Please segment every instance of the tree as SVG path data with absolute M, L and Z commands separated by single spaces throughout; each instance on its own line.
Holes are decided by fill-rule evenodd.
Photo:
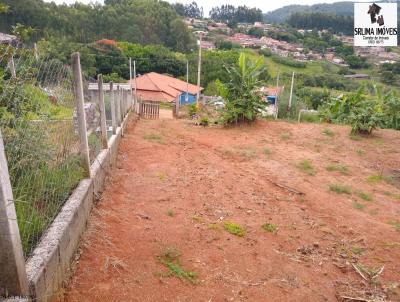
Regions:
M 221 115 L 224 124 L 236 124 L 246 122 L 252 122 L 256 120 L 256 118 L 265 107 L 265 103 L 263 100 L 261 95 L 256 92 L 256 88 L 261 85 L 260 76 L 265 72 L 265 66 L 262 58 L 258 58 L 257 60 L 248 58 L 245 53 L 241 53 L 236 66 L 225 67 L 227 68 L 229 80 L 219 89 L 221 95 L 225 100 L 225 106 Z
M 183 21 L 179 19 L 174 19 L 170 24 L 171 35 L 170 36 L 167 44 L 175 50 L 177 51 L 186 52 L 194 48 L 194 42 L 191 34 Z
M 77 2 L 70 5 L 58 5 L 53 2 L 49 3 L 41 0 L 1 0 L 10 9 L 3 12 L 0 21 L 0 32 L 10 32 L 15 24 L 22 24 L 28 29 L 35 29 L 35 35 L 31 35 L 31 40 L 37 41 L 43 38 L 49 40 L 62 38 L 74 43 L 91 43 L 98 40 L 105 39 L 122 40 L 130 42 L 146 44 L 160 44 L 171 48 L 178 47 L 182 51 L 189 51 L 191 47 L 182 48 L 182 44 L 171 38 L 177 34 L 186 41 L 188 34 L 184 38 L 181 34 L 188 30 L 187 26 L 182 23 L 178 24 L 183 28 L 177 29 L 178 20 L 182 19 L 177 13 L 175 7 L 165 1 L 147 0 L 106 0 L 105 5 L 97 4 L 84 4 Z M 190 4 L 191 11 L 197 11 L 195 4 Z
M 14 26 L 12 26 L 12 33 L 18 37 L 20 41 L 24 42 L 24 43 L 28 42 L 33 34 L 36 30 L 33 28 L 32 27 L 23 25 L 19 23 L 18 23 Z
M 235 24 L 240 22 L 251 23 L 263 20 L 262 11 L 256 8 L 250 8 L 246 6 L 242 6 L 236 7 L 232 5 L 223 5 L 219 7 L 213 7 L 210 12 L 210 18 L 216 21 L 226 22 L 229 24 Z
M 330 97 L 330 93 L 326 90 L 321 91 L 317 90 L 313 90 L 307 87 L 305 87 L 298 90 L 297 89 L 296 95 L 300 100 L 302 103 L 306 104 L 307 108 L 317 110 L 319 106 L 320 106 L 329 101 Z
M 349 67 L 355 69 L 367 68 L 370 65 L 366 62 L 366 58 L 361 57 L 356 55 L 349 55 L 344 58 Z
M 2 3 L 0 3 L 0 13 L 4 13 L 8 12 L 9 8 L 10 7 Z
M 264 36 L 264 32 L 263 29 L 257 28 L 258 27 L 253 27 L 249 29 L 248 32 L 249 35 L 255 36 L 259 38 L 262 38 L 260 37 Z

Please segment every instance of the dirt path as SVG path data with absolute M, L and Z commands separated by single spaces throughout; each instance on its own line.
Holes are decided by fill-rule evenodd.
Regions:
M 130 125 L 121 144 L 118 167 L 113 172 L 107 188 L 93 212 L 88 229 L 82 241 L 81 256 L 65 297 L 66 301 L 335 301 L 341 296 L 372 298 L 400 302 L 400 234 L 399 230 L 400 194 L 398 179 L 400 168 L 400 132 L 381 130 L 372 139 L 350 140 L 347 127 L 306 124 L 299 125 L 282 122 L 260 122 L 255 126 L 235 129 L 203 128 L 191 125 L 188 121 L 164 120 L 142 121 Z M 226 231 L 226 222 L 234 222 L 245 229 L 244 236 L 235 236 Z M 367 280 L 356 272 L 353 263 Z M 271 233 L 261 228 L 265 223 Z

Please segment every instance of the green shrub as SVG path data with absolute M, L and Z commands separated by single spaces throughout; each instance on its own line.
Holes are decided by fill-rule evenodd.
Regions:
M 238 224 L 233 222 L 228 221 L 224 223 L 224 229 L 231 234 L 236 235 L 234 236 L 242 237 L 244 236 L 246 232 L 245 228 Z
M 367 99 L 363 92 L 363 88 L 354 93 L 342 96 L 338 98 L 332 98 L 320 108 L 320 115 L 325 121 L 330 122 L 351 124 L 352 129 L 352 133 L 369 134 L 375 129 L 383 125 L 385 120 L 385 116 L 382 112 L 381 103 L 380 101 Z
M 210 122 L 208 117 L 206 116 L 205 116 L 201 118 L 199 124 L 205 127 L 209 125 Z
M 298 163 L 297 167 L 301 170 L 307 174 L 312 176 L 316 174 L 316 173 L 313 166 L 311 161 L 309 160 L 304 160 L 299 163 Z
M 330 191 L 337 192 L 335 193 L 342 194 L 351 194 L 351 188 L 347 186 L 339 184 L 330 184 L 329 187 Z
M 364 100 L 354 105 L 348 117 L 348 120 L 352 128 L 352 133 L 370 134 L 372 131 L 382 125 L 384 118 L 383 114 L 379 110 L 378 105 L 375 101 L 371 100 Z
M 259 52 L 260 54 L 266 57 L 268 57 L 272 56 L 272 53 L 270 49 L 266 48 L 262 49 L 260 49 Z
M 194 104 L 189 105 L 189 112 L 188 112 L 190 117 L 191 117 L 197 114 L 198 111 L 197 104 L 194 103 Z
M 275 224 L 269 223 L 268 222 L 266 223 L 261 226 L 263 230 L 267 231 L 265 232 L 276 233 L 278 229 L 278 228 Z

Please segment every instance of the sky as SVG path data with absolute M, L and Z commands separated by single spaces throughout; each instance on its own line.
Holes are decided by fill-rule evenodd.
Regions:
M 197 4 L 203 7 L 205 15 L 208 16 L 208 13 L 212 7 L 219 6 L 225 4 L 230 4 L 235 6 L 244 5 L 251 7 L 255 7 L 259 8 L 264 12 L 268 12 L 287 5 L 295 4 L 310 5 L 318 3 L 331 3 L 341 1 L 352 1 L 350 0 L 303 0 L 299 1 L 293 0 L 281 0 L 277 1 L 259 0 L 196 0 Z M 52 0 L 58 4 L 65 3 L 70 4 L 75 2 L 75 0 Z M 177 2 L 184 3 L 189 3 L 194 0 L 165 0 L 171 3 Z M 79 2 L 88 3 L 92 2 L 96 2 L 96 0 L 82 0 L 78 0 Z M 104 2 L 101 0 L 97 0 L 99 2 Z M 360 2 L 366 2 L 361 0 Z M 47 1 L 51 2 L 49 0 L 44 0 Z

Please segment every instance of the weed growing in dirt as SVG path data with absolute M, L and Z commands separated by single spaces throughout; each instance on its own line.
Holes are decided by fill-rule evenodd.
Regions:
M 261 226 L 263 230 L 264 230 L 271 233 L 276 233 L 278 229 L 278 227 L 274 224 L 266 222 L 266 223 Z
M 215 230 L 219 230 L 221 229 L 219 224 L 217 223 L 212 223 L 208 224 L 208 229 Z
M 394 194 L 390 192 L 386 191 L 384 191 L 383 194 L 387 196 L 392 197 L 397 200 L 400 200 L 400 194 Z
M 272 152 L 270 148 L 266 147 L 263 149 L 263 153 L 266 155 L 268 155 L 272 154 Z
M 252 159 L 256 157 L 256 151 L 252 149 L 242 149 L 237 152 L 241 157 L 247 160 L 248 160 Z
M 246 233 L 245 228 L 238 224 L 233 222 L 228 221 L 224 223 L 224 229 L 231 234 L 241 237 L 243 237 L 245 234 Z
M 369 194 L 361 191 L 356 194 L 362 199 L 366 201 L 371 201 L 374 199 Z
M 330 184 L 329 187 L 330 191 L 335 192 L 339 194 L 351 194 L 351 188 L 347 186 L 339 184 Z
M 327 128 L 325 128 L 324 130 L 323 128 L 322 134 L 326 135 L 330 137 L 333 137 L 335 134 L 333 131 Z
M 377 277 L 382 273 L 383 269 L 383 267 L 378 267 L 376 268 L 367 266 L 360 263 L 356 263 L 358 264 L 353 264 L 353 265 L 357 270 L 358 273 L 365 277 L 366 277 L 371 280 Z
M 388 176 L 380 174 L 375 174 L 377 175 L 372 175 L 366 178 L 369 183 L 379 183 L 383 181 L 384 181 L 390 184 L 394 181 L 393 180 L 391 176 Z
M 312 164 L 310 160 L 303 160 L 297 165 L 297 169 L 298 168 L 307 174 L 312 176 L 313 175 L 317 174 L 316 173 Z
M 359 156 L 362 156 L 366 154 L 366 151 L 362 149 L 357 149 L 356 151 Z
M 196 283 L 197 279 L 197 274 L 192 271 L 186 270 L 181 266 L 180 261 L 180 254 L 178 250 L 173 247 L 168 247 L 157 257 L 160 263 L 164 265 L 169 271 L 166 276 L 174 276 L 178 278 L 183 280 L 187 280 L 194 284 Z
M 331 172 L 335 171 L 339 172 L 344 175 L 348 175 L 349 173 L 347 166 L 339 164 L 331 164 L 326 167 L 326 170 Z
M 280 137 L 282 140 L 286 140 L 290 139 L 290 135 L 291 136 L 289 132 L 284 132 L 280 134 Z
M 394 227 L 397 231 L 400 231 L 400 221 L 389 221 L 388 223 Z
M 175 216 L 175 212 L 171 209 L 170 208 L 167 212 L 167 215 L 170 217 L 174 217 Z
M 203 223 L 204 221 L 205 220 L 201 217 L 196 215 L 193 215 L 192 218 L 192 220 L 198 223 Z
M 365 207 L 366 206 L 356 201 L 353 201 L 353 205 L 352 203 L 353 208 L 359 210 L 363 210 Z
M 157 172 L 156 175 L 161 181 L 162 181 L 166 180 L 167 176 L 165 173 L 161 172 Z
M 360 255 L 364 253 L 365 249 L 365 248 L 357 246 L 353 246 L 351 249 L 352 253 L 357 254 L 355 255 Z
M 383 243 L 383 246 L 387 248 L 400 248 L 400 242 L 387 242 Z
M 159 143 L 163 143 L 163 139 L 160 135 L 156 134 L 146 134 L 148 135 L 144 135 L 143 138 L 147 140 Z

